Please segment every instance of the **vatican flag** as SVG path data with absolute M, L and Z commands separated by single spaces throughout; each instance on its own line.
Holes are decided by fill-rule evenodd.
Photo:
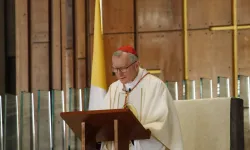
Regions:
M 101 17 L 100 4 L 100 0 L 96 0 L 95 5 L 95 9 L 94 28 L 94 32 L 93 51 L 92 65 L 91 82 L 90 96 L 89 103 L 89 110 L 95 110 L 99 109 L 102 102 L 107 91 L 106 75 L 105 62 L 104 46 L 103 42 L 102 25 Z

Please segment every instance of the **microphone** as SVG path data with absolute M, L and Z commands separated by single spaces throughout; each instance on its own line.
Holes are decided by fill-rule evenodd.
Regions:
M 128 91 L 131 92 L 131 88 L 129 88 Z

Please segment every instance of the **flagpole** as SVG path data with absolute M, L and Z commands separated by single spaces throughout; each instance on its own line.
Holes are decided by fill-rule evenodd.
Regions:
M 104 1 L 100 0 L 100 11 L 101 25 L 101 32 L 103 35 L 103 8 L 102 5 L 103 7 L 103 2 Z

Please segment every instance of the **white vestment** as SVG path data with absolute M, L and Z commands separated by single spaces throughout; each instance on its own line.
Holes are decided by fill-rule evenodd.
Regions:
M 126 91 L 129 91 L 129 94 L 127 98 L 127 105 L 133 113 L 145 128 L 151 130 L 151 138 L 144 140 L 135 140 L 134 144 L 130 143 L 130 150 L 165 150 L 167 146 L 171 150 L 183 150 L 183 145 L 181 133 L 180 125 L 176 109 L 173 103 L 172 97 L 169 91 L 164 82 L 158 78 L 148 73 L 145 69 L 139 68 L 139 72 L 138 75 L 134 81 L 125 85 L 122 84 L 119 80 L 111 84 L 102 104 L 100 109 L 117 109 L 124 108 L 125 101 Z M 114 142 L 103 142 L 101 150 L 114 150 Z

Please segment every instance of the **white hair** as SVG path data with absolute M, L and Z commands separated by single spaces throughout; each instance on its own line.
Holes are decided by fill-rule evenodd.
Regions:
M 129 53 L 128 53 L 131 64 L 132 63 L 136 62 L 138 59 L 138 57 L 133 54 Z M 113 54 L 113 56 L 121 57 L 120 56 L 122 55 L 123 51 L 117 50 L 119 51 L 115 51 Z M 125 53 L 126 53 L 126 52 L 125 51 Z

